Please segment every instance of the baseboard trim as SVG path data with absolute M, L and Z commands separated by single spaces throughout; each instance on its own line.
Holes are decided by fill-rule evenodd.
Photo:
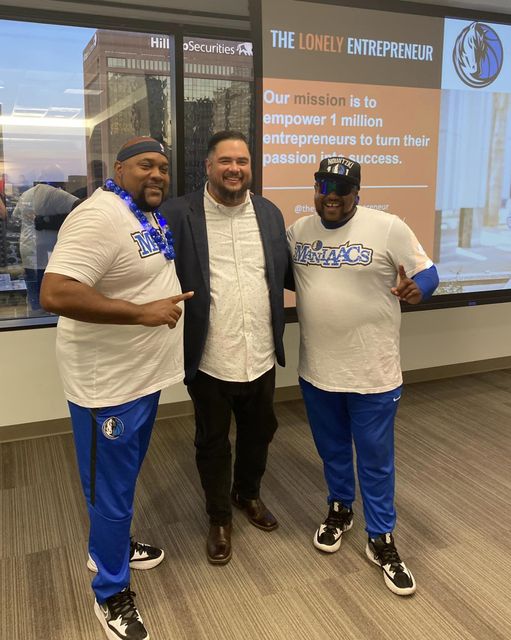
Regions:
M 507 369 L 511 368 L 511 356 L 490 359 L 447 365 L 422 369 L 412 370 L 403 372 L 403 379 L 405 384 L 437 380 L 493 371 Z
M 48 420 L 31 423 L 27 423 L 0 427 L 0 444 L 22 440 L 27 440 L 36 438 L 66 434 L 71 432 L 71 427 L 70 418 L 61 418 L 59 419 Z
M 404 383 L 409 384 L 442 379 L 511 368 L 511 356 L 499 358 L 434 367 L 403 372 Z M 15 441 L 66 434 L 71 432 L 71 425 L 69 417 L 58 419 L 0 427 L 0 444 Z M 193 406 L 191 400 L 172 403 L 167 403 L 159 406 L 157 420 L 193 415 Z M 275 402 L 281 402 L 294 400 L 302 398 L 298 384 L 285 387 L 280 387 L 275 390 Z

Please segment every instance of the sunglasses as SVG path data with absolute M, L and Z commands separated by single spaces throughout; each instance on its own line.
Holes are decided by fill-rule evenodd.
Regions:
M 321 195 L 327 195 L 332 191 L 341 196 L 345 196 L 351 193 L 354 186 L 349 183 L 345 182 L 340 182 L 336 180 L 332 179 L 321 178 L 316 181 Z

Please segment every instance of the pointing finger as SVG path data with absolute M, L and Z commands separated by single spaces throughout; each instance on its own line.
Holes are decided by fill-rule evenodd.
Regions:
M 194 293 L 193 291 L 189 291 L 185 293 L 170 297 L 170 299 L 174 304 L 191 298 L 192 296 L 193 298 Z

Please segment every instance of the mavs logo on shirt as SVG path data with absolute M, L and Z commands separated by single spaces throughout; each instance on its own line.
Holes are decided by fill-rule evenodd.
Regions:
M 349 241 L 344 244 L 337 247 L 324 246 L 322 240 L 317 240 L 311 243 L 296 243 L 293 258 L 294 263 L 305 265 L 315 265 L 325 268 L 339 268 L 343 265 L 359 265 L 366 266 L 372 263 L 373 250 L 365 247 L 361 243 L 350 244 Z
M 160 249 L 149 233 L 150 232 L 143 230 L 145 231 L 138 231 L 131 234 L 133 241 L 137 243 L 139 251 L 140 257 L 143 258 L 159 253 Z
M 115 440 L 123 434 L 124 430 L 124 425 L 121 419 L 117 417 L 110 417 L 104 421 L 102 425 L 102 431 L 105 437 L 111 440 Z

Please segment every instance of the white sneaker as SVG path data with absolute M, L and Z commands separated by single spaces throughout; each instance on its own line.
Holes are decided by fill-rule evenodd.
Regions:
M 381 535 L 374 539 L 369 538 L 366 548 L 366 554 L 369 560 L 381 567 L 386 586 L 394 593 L 398 595 L 404 596 L 413 594 L 416 590 L 416 584 L 413 576 L 411 572 L 401 560 L 394 544 L 394 540 L 391 533 L 387 533 Z
M 336 552 L 340 547 L 343 533 L 352 528 L 353 522 L 353 511 L 347 508 L 339 501 L 332 501 L 329 506 L 329 512 L 327 517 L 317 530 L 314 536 L 313 541 L 314 546 L 322 551 L 330 553 Z
M 136 594 L 130 590 L 129 586 L 120 592 L 108 598 L 105 602 L 100 604 L 95 600 L 94 610 L 96 615 L 104 629 L 106 635 L 109 640 L 149 640 L 150 636 L 145 628 L 141 617 L 134 603 L 133 599 Z
M 145 570 L 153 568 L 160 564 L 164 558 L 164 550 L 142 543 L 135 541 L 131 538 L 130 541 L 130 558 L 129 565 L 131 569 L 140 570 Z M 87 562 L 87 567 L 92 571 L 97 572 L 97 565 L 93 559 L 89 554 Z

